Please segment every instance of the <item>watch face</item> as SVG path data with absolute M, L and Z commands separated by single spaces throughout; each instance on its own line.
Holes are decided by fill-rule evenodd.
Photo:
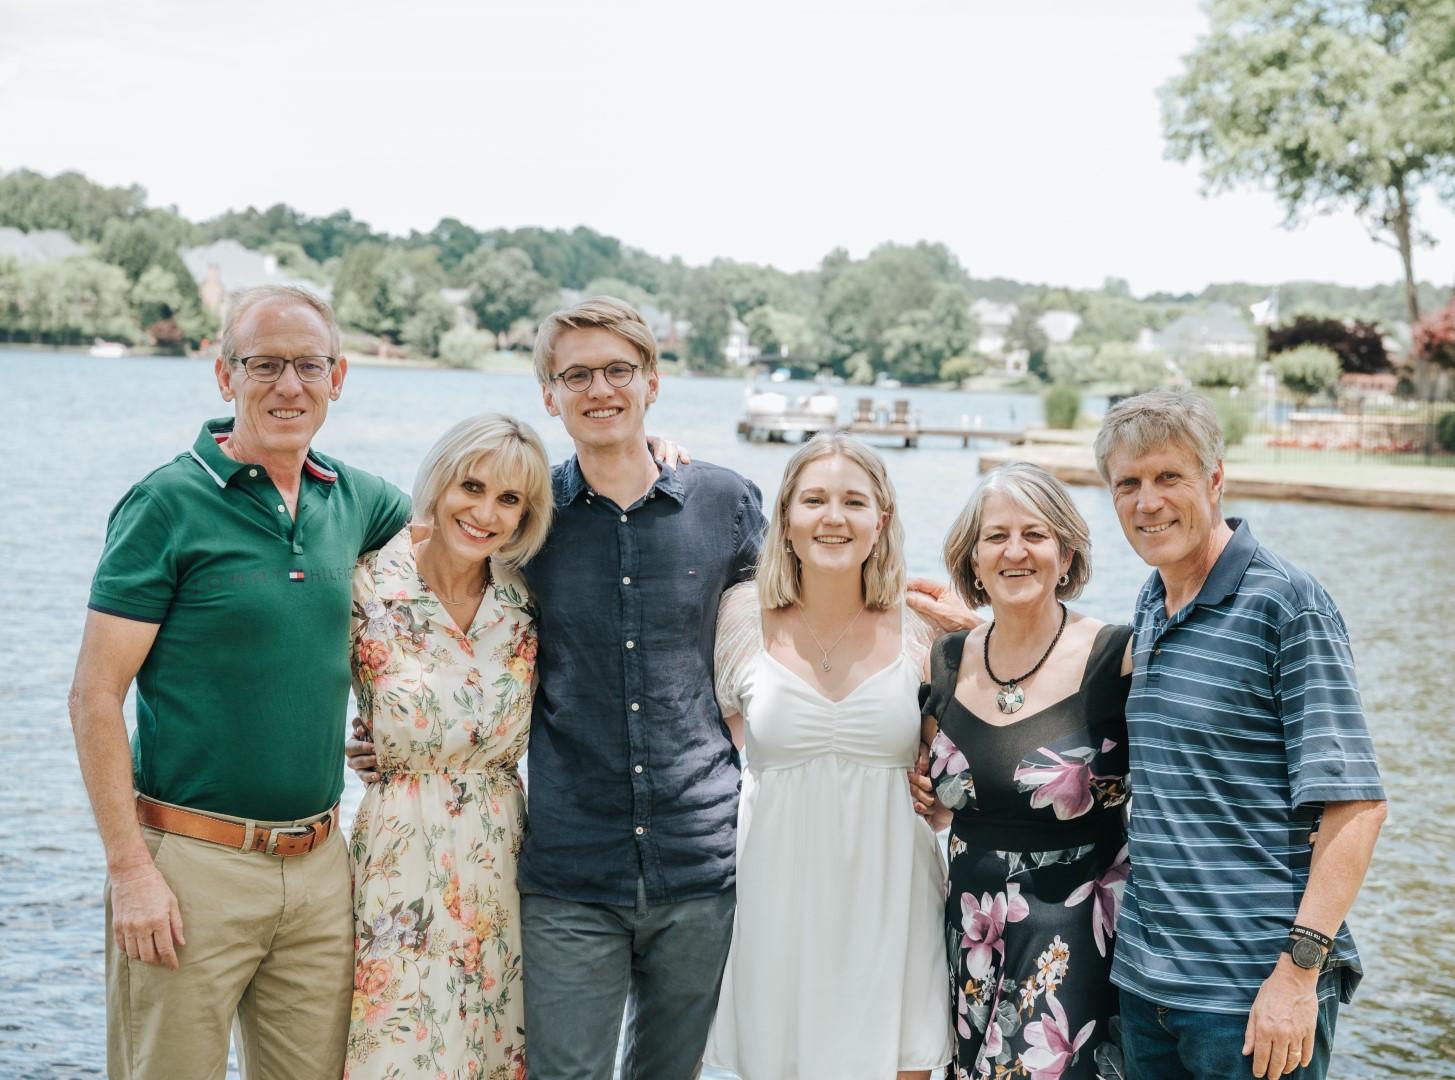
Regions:
M 1324 950 L 1318 943 L 1308 938 L 1299 938 L 1293 942 L 1290 954 L 1293 961 L 1297 966 L 1306 969 L 1318 968 L 1322 962 Z

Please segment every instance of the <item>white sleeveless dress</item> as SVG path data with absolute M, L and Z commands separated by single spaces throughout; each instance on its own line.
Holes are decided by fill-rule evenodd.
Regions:
M 837 703 L 829 700 L 764 651 L 754 583 L 745 583 L 723 595 L 717 634 L 717 692 L 723 712 L 743 714 L 747 755 L 738 822 L 737 905 L 733 939 L 705 1060 L 750 1080 L 891 1080 L 897 1070 L 938 1068 L 950 1061 L 953 1045 L 947 993 L 949 976 L 942 925 L 947 876 L 937 840 L 927 822 L 913 812 L 906 776 L 920 745 L 919 684 L 930 632 L 912 612 L 906 617 L 902 653 Z

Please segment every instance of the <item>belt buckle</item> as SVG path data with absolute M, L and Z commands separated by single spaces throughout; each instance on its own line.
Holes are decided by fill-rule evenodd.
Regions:
M 280 838 L 285 836 L 292 837 L 299 837 L 313 834 L 314 830 L 313 826 L 292 826 L 288 827 L 277 827 L 269 830 L 267 844 L 265 850 L 266 855 L 274 856 L 278 855 L 276 848 Z

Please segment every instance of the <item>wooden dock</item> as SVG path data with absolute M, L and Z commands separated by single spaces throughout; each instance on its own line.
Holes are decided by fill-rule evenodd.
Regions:
M 931 426 L 909 423 L 903 424 L 856 421 L 838 429 L 849 434 L 874 438 L 887 438 L 902 442 L 905 448 L 915 448 L 922 437 L 959 439 L 962 448 L 968 448 L 972 441 L 990 441 L 1020 445 L 1026 441 L 1024 430 L 1003 430 L 957 426 Z
M 929 426 L 911 423 L 860 421 L 844 424 L 822 416 L 812 417 L 798 415 L 766 416 L 759 415 L 742 419 L 736 424 L 739 438 L 754 442 L 775 442 L 804 441 L 822 432 L 839 432 L 872 439 L 885 439 L 900 443 L 906 448 L 916 448 L 923 437 L 956 439 L 960 441 L 962 448 L 968 448 L 974 440 L 1019 445 L 1027 441 L 1024 430 L 1005 430 L 952 426 Z

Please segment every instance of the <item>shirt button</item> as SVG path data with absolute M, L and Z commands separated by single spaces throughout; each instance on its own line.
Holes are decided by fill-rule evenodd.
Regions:
M 639 836 L 644 835 L 645 831 L 646 831 L 644 827 L 639 826 L 635 828 L 635 834 Z
M 643 766 L 639 764 L 635 766 L 633 771 L 637 774 L 641 774 L 643 771 Z
M 1155 655 L 1160 655 L 1162 651 L 1160 647 L 1154 648 L 1153 653 Z
M 286 506 L 280 503 L 277 507 L 278 512 L 282 513 L 286 513 Z
M 639 703 L 633 702 L 630 706 L 631 711 L 636 712 L 640 711 Z
M 625 642 L 625 646 L 628 650 L 633 649 L 635 644 L 633 640 L 629 640 Z
M 620 522 L 625 523 L 629 520 L 626 514 L 622 514 L 620 517 Z
M 631 585 L 631 580 L 630 576 L 624 576 L 622 579 L 622 584 L 627 585 Z
M 258 470 L 254 468 L 249 470 L 248 475 L 254 478 L 258 475 Z

